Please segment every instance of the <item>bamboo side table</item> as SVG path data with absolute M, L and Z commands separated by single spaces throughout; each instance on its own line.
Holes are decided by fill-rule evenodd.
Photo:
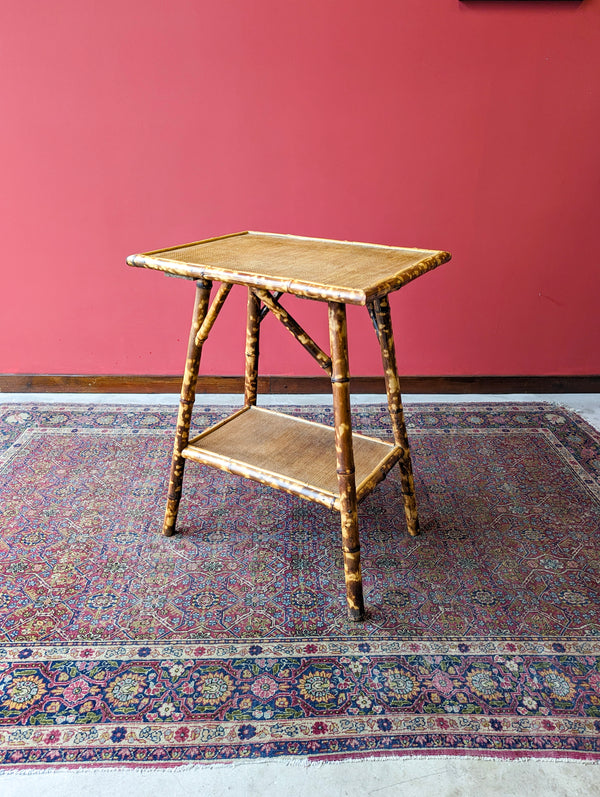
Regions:
M 404 419 L 396 363 L 388 294 L 450 259 L 448 252 L 402 248 L 253 232 L 244 232 L 127 257 L 128 264 L 196 280 L 196 294 L 180 401 L 163 533 L 168 537 L 174 533 L 181 493 L 185 461 L 191 460 L 277 488 L 340 512 L 348 614 L 351 621 L 364 619 L 357 506 L 387 474 L 395 464 L 399 465 L 408 532 L 416 536 L 419 528 L 409 445 Z M 335 428 L 256 407 L 260 322 L 271 311 L 331 377 Z M 234 283 L 248 287 L 246 342 L 245 397 L 242 409 L 190 440 L 189 435 L 202 347 Z M 380 344 L 394 444 L 352 432 L 346 317 L 346 304 L 367 305 Z M 330 355 L 326 354 L 278 301 L 285 293 L 328 303 Z M 222 283 L 210 305 L 212 281 Z

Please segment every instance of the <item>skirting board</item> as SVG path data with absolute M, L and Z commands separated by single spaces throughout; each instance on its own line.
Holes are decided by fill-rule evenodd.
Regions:
M 402 393 L 440 394 L 531 393 L 600 393 L 600 375 L 544 376 L 405 376 L 400 378 Z M 181 375 L 63 375 L 41 374 L 0 374 L 0 393 L 179 393 L 182 379 Z M 305 376 L 260 376 L 258 386 L 259 393 L 275 394 L 314 393 L 328 393 L 331 389 L 330 378 Z M 197 387 L 199 393 L 242 393 L 244 385 L 243 376 L 200 376 Z M 384 377 L 355 376 L 351 380 L 351 390 L 355 393 L 385 393 Z

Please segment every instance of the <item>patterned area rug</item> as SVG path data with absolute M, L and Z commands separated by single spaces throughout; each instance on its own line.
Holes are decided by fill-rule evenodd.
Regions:
M 159 535 L 176 412 L 175 408 L 29 405 L 0 407 L 0 764 L 6 768 L 95 764 L 161 765 L 258 757 L 445 753 L 478 755 L 598 757 L 600 753 L 600 436 L 579 417 L 548 405 L 419 405 L 407 411 L 424 534 L 415 539 L 406 536 L 397 475 L 394 471 L 360 507 L 367 622 L 353 625 L 346 620 L 337 513 L 241 479 L 188 462 L 180 518 L 180 533 L 169 540 Z M 355 410 L 356 429 L 389 437 L 389 420 L 383 407 L 361 407 Z M 227 415 L 228 409 L 197 409 L 195 426 L 200 428 Z M 330 409 L 303 407 L 291 411 L 330 423 Z

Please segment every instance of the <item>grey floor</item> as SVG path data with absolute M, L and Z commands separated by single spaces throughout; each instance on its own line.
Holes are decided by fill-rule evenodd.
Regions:
M 102 769 L 61 771 L 38 773 L 0 773 L 0 797 L 81 797 L 174 797 L 231 795 L 237 797 L 288 796 L 351 797 L 355 795 L 382 797 L 522 797 L 559 797 L 600 796 L 600 769 L 596 764 L 578 761 L 468 759 L 460 757 L 422 757 L 418 758 L 391 758 L 311 764 L 296 760 L 276 760 L 154 770 Z M 600 394 L 507 395 L 406 395 L 404 403 L 443 402 L 547 401 L 576 411 L 600 431 Z M 42 402 L 100 404 L 177 404 L 177 397 L 172 395 L 20 394 L 0 394 L 0 403 Z M 328 396 L 265 396 L 262 404 L 315 404 L 329 401 Z M 197 399 L 207 404 L 240 404 L 239 396 L 208 395 Z M 355 403 L 383 403 L 383 395 L 353 396 Z

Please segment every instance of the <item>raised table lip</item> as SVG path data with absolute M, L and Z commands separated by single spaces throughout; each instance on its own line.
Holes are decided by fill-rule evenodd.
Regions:
M 127 257 L 127 265 L 162 271 L 166 273 L 187 278 L 213 280 L 268 289 L 324 301 L 337 301 L 350 304 L 364 305 L 376 298 L 396 290 L 422 274 L 435 268 L 451 259 L 450 253 L 446 251 L 320 238 L 268 232 L 243 231 L 132 255 Z M 303 242 L 346 247 L 360 251 L 365 249 L 385 252 L 412 253 L 423 256 L 408 265 L 390 273 L 372 283 L 367 282 L 359 288 L 346 285 L 330 285 L 325 282 L 296 278 L 286 273 L 286 264 L 282 262 L 281 275 L 262 274 L 257 271 L 244 271 L 243 264 L 239 268 L 228 268 L 209 263 L 189 262 L 169 258 L 169 252 L 235 239 L 239 239 L 247 236 L 269 240 L 288 241 L 293 244 Z
M 339 495 L 309 482 L 302 482 L 294 477 L 248 463 L 240 459 L 215 452 L 201 445 L 203 439 L 209 438 L 213 432 L 234 421 L 246 412 L 260 413 L 266 416 L 277 416 L 293 424 L 306 424 L 320 428 L 329 433 L 334 433 L 334 428 L 328 425 L 262 407 L 245 406 L 193 437 L 183 451 L 182 456 L 236 475 L 248 478 L 339 511 L 340 503 Z M 357 501 L 362 501 L 387 474 L 393 465 L 402 458 L 403 453 L 400 447 L 387 441 L 357 432 L 353 432 L 353 438 L 362 438 L 381 445 L 386 451 L 375 468 L 357 486 Z

